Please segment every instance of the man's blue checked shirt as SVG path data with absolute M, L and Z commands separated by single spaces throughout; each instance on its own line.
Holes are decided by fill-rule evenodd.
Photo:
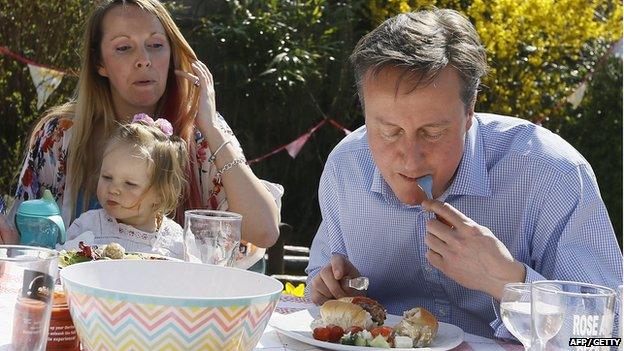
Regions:
M 464 154 L 452 184 L 438 200 L 447 202 L 478 223 L 489 228 L 504 244 L 515 258 L 526 265 L 526 282 L 553 279 L 589 282 L 615 288 L 622 283 L 622 257 L 593 172 L 587 161 L 572 147 L 558 136 L 545 129 L 520 119 L 487 114 L 477 114 L 466 136 Z M 433 216 L 420 207 L 404 205 L 399 201 L 374 164 L 367 141 L 366 128 L 362 126 L 339 143 L 328 158 L 319 186 L 319 202 L 323 219 L 312 245 L 308 273 L 308 285 L 321 268 L 327 265 L 333 252 L 345 255 L 363 275 L 370 278 L 368 296 L 380 300 L 391 314 L 401 315 L 403 311 L 418 306 L 428 309 L 442 322 L 455 324 L 467 332 L 487 337 L 512 338 L 500 320 L 497 301 L 485 293 L 464 288 L 430 265 L 424 256 L 427 248 L 424 242 L 425 222 Z

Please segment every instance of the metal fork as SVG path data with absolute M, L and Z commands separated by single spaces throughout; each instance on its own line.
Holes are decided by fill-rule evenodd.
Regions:
M 369 279 L 366 277 L 360 276 L 362 277 L 348 278 L 342 278 L 340 282 L 345 284 L 350 288 L 357 290 L 367 290 L 369 285 Z

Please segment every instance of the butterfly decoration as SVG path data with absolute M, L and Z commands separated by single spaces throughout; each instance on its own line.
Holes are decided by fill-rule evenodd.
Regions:
M 292 283 L 288 282 L 285 284 L 285 288 L 282 293 L 284 294 L 291 295 L 296 297 L 303 298 L 304 294 L 305 284 L 301 283 L 299 284 L 295 287 Z

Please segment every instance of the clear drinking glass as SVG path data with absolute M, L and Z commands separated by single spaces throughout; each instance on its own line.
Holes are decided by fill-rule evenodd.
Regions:
M 570 345 L 572 338 L 600 338 L 611 337 L 612 333 L 614 314 L 615 290 L 605 287 L 586 283 L 563 281 L 539 281 L 532 284 L 532 321 L 533 339 L 532 343 L 535 350 L 608 350 L 609 346 L 598 346 L 589 349 L 581 345 Z
M 52 307 L 52 296 L 58 271 L 58 252 L 46 248 L 16 245 L 0 245 L 0 349 L 6 349 L 16 351 L 32 351 L 45 350 Z
M 184 242 L 185 260 L 192 262 L 198 262 L 223 266 L 232 266 L 238 252 L 241 235 L 242 216 L 236 213 L 223 211 L 203 210 L 187 210 L 185 213 Z
M 508 331 L 518 339 L 523 345 L 526 351 L 531 350 L 531 341 L 532 337 L 531 328 L 531 283 L 510 283 L 505 285 L 500 303 L 500 311 L 502 320 Z

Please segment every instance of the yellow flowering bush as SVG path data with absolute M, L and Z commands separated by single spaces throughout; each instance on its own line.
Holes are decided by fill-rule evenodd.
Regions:
M 377 23 L 397 13 L 415 10 L 429 6 L 457 9 L 467 15 L 475 26 L 488 53 L 488 60 L 491 70 L 483 82 L 484 87 L 479 102 L 479 109 L 540 121 L 560 117 L 555 109 L 563 99 L 572 93 L 581 79 L 591 70 L 598 59 L 604 54 L 611 44 L 622 37 L 622 4 L 618 1 L 555 0 L 475 0 L 470 2 L 458 0 L 427 1 L 423 0 L 370 0 L 369 6 L 373 19 Z

